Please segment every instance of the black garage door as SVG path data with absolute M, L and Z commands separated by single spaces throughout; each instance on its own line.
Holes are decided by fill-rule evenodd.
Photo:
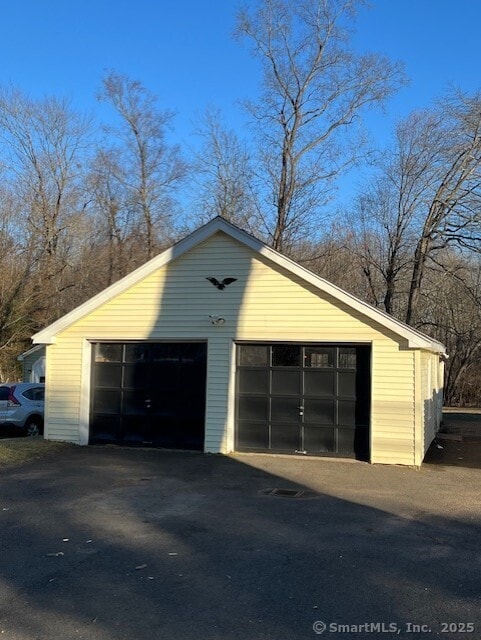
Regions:
M 357 345 L 242 344 L 237 346 L 237 407 L 236 446 L 238 450 L 265 451 L 319 455 L 326 454 L 369 459 L 370 374 L 370 347 Z
M 207 346 L 203 343 L 95 343 L 93 347 L 92 394 L 89 443 L 137 444 L 171 448 L 194 449 L 204 449 L 204 435 Z

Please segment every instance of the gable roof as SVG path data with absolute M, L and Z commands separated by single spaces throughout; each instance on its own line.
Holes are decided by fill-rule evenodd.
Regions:
M 445 353 L 445 348 L 443 344 L 416 330 L 382 311 L 359 299 L 269 247 L 264 243 L 219 216 L 212 220 L 149 261 L 34 335 L 32 339 L 34 344 L 51 344 L 55 342 L 55 336 L 80 319 L 153 273 L 157 270 L 183 255 L 218 232 L 222 232 L 313 286 L 321 292 L 329 295 L 366 317 L 380 324 L 397 335 L 406 339 L 409 347 L 426 349 L 440 353 Z
M 43 344 L 37 344 L 32 347 L 18 356 L 16 360 L 21 362 L 23 361 L 29 356 L 39 351 L 43 348 Z

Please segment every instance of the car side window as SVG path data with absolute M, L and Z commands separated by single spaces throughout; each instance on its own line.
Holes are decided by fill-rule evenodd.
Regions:
M 44 401 L 44 388 L 42 387 L 38 387 L 36 388 L 32 388 L 25 390 L 22 394 L 24 397 L 30 400 L 35 401 Z
M 37 388 L 33 389 L 34 395 L 34 400 L 39 401 L 44 401 L 45 395 L 45 389 L 42 387 Z
M 9 394 L 9 388 L 7 387 L 0 387 L 0 401 L 4 400 L 8 400 Z

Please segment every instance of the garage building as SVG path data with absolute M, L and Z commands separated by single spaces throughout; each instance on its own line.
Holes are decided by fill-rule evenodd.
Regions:
M 34 336 L 34 345 L 46 345 L 46 398 L 45 438 L 83 445 L 109 443 L 201 450 L 219 453 L 236 451 L 355 457 L 375 463 L 419 465 L 441 422 L 444 346 L 315 275 L 223 219 L 216 218 Z

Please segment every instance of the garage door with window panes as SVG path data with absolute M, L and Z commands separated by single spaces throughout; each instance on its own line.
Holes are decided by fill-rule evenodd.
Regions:
M 326 454 L 369 459 L 370 374 L 370 346 L 358 345 L 237 344 L 236 450 L 265 451 L 319 455 Z
M 92 392 L 89 443 L 112 443 L 132 445 L 147 445 L 170 448 L 193 449 L 203 450 L 204 439 L 207 345 L 203 343 L 93 343 Z

